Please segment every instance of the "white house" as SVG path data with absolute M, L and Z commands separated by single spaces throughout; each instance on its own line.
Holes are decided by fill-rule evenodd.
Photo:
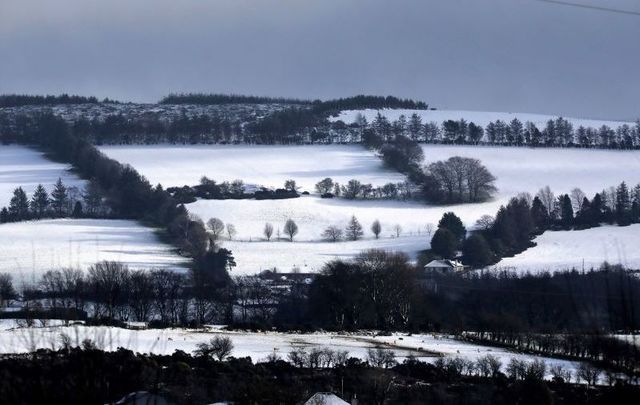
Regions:
M 437 271 L 442 273 L 446 273 L 462 271 L 466 268 L 461 262 L 454 260 L 449 260 L 443 259 L 445 260 L 433 260 L 424 266 L 424 269 L 428 271 Z

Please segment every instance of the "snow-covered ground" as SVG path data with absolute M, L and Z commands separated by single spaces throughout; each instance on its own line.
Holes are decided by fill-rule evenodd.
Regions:
M 293 145 L 289 146 L 273 145 L 176 145 L 129 146 L 100 146 L 100 150 L 112 158 L 122 163 L 131 164 L 153 184 L 161 184 L 166 187 L 198 184 L 203 175 L 219 182 L 240 179 L 249 184 L 255 184 L 273 188 L 282 187 L 286 179 L 294 179 L 302 190 L 313 192 L 316 183 L 326 177 L 330 177 L 342 184 L 355 177 L 364 183 L 379 185 L 390 182 L 400 182 L 405 180 L 403 175 L 384 168 L 380 159 L 371 152 L 358 145 Z
M 15 282 L 30 282 L 37 281 L 39 275 L 51 269 L 58 269 L 62 267 L 76 267 L 84 269 L 98 261 L 107 260 L 121 261 L 133 268 L 165 267 L 178 270 L 186 268 L 185 260 L 172 252 L 171 247 L 160 242 L 153 229 L 145 227 L 134 221 L 120 220 L 57 219 L 4 224 L 0 225 L 0 271 L 12 274 Z
M 638 248 L 640 244 L 640 223 L 625 227 L 605 226 L 577 231 L 548 231 L 534 239 L 538 246 L 529 249 L 511 258 L 505 258 L 494 267 L 501 269 L 513 269 L 532 272 L 566 270 L 574 269 L 579 270 L 585 269 L 598 268 L 605 260 L 611 264 L 621 264 L 628 268 L 635 269 L 640 269 L 640 252 Z
M 379 111 L 384 116 L 391 121 L 395 121 L 403 114 L 408 120 L 410 116 L 415 113 L 421 117 L 423 123 L 430 122 L 435 122 L 438 124 L 448 120 L 457 120 L 464 119 L 468 122 L 472 122 L 485 128 L 491 121 L 501 120 L 504 122 L 509 122 L 517 117 L 522 123 L 529 121 L 535 124 L 539 129 L 543 129 L 548 120 L 558 118 L 558 115 L 551 115 L 524 113 L 492 112 L 469 111 L 459 110 L 422 110 L 388 109 L 379 110 L 371 109 L 363 110 L 346 110 L 341 112 L 338 116 L 329 118 L 332 122 L 340 120 L 348 124 L 353 123 L 359 114 L 363 115 L 371 123 L 376 117 Z M 576 128 L 580 126 L 598 128 L 605 124 L 612 128 L 616 128 L 624 124 L 632 125 L 632 122 L 563 117 L 572 123 Z
M 24 353 L 39 348 L 60 348 L 60 334 L 68 335 L 73 345 L 80 345 L 85 338 L 93 340 L 99 348 L 111 351 L 123 347 L 142 353 L 170 354 L 177 350 L 193 353 L 198 343 L 206 342 L 216 335 L 228 336 L 232 341 L 234 346 L 231 355 L 235 357 L 251 357 L 253 361 L 265 360 L 270 354 L 275 353 L 283 359 L 287 358 L 288 353 L 296 349 L 329 348 L 335 351 L 347 351 L 350 357 L 366 359 L 368 348 L 383 347 L 394 351 L 399 362 L 410 355 L 425 361 L 435 361 L 439 356 L 465 358 L 473 361 L 490 353 L 500 359 L 505 367 L 511 358 L 529 361 L 536 359 L 544 359 L 548 365 L 557 364 L 574 371 L 580 363 L 517 353 L 501 348 L 485 346 L 460 341 L 444 335 L 430 334 L 419 334 L 411 335 L 396 333 L 391 336 L 378 336 L 362 334 L 315 333 L 309 334 L 262 332 L 225 331 L 213 326 L 205 330 L 170 329 L 158 330 L 129 330 L 111 327 L 89 327 L 78 325 L 66 327 L 58 326 L 34 328 L 14 328 L 9 321 L 4 321 L 0 333 L 0 353 Z
M 326 262 L 336 259 L 351 259 L 364 250 L 375 248 L 380 249 L 405 252 L 414 261 L 418 251 L 426 249 L 428 244 L 426 236 L 414 235 L 395 237 L 384 236 L 377 240 L 372 237 L 356 241 L 346 241 L 333 243 L 323 242 L 293 242 L 283 241 L 273 242 L 259 241 L 251 242 L 223 241 L 223 247 L 230 249 L 233 253 L 237 266 L 232 270 L 232 275 L 251 275 L 263 270 L 275 268 L 282 272 L 290 272 L 296 270 L 303 272 L 318 272 Z
M 8 205 L 13 193 L 14 189 L 21 186 L 29 196 L 38 184 L 42 184 L 48 191 L 52 190 L 54 185 L 58 178 L 61 178 L 65 185 L 70 186 L 82 187 L 85 182 L 69 171 L 70 167 L 69 165 L 49 161 L 41 152 L 26 147 L 15 145 L 0 145 L 0 207 Z

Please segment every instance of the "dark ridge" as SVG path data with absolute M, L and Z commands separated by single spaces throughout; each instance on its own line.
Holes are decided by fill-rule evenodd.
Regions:
M 32 105 L 50 105 L 73 104 L 96 104 L 100 102 L 96 97 L 92 96 L 88 97 L 75 95 L 62 94 L 60 95 L 28 95 L 9 94 L 5 95 L 0 95 L 0 108 L 25 106 Z
M 310 104 L 312 101 L 292 98 L 277 97 L 250 96 L 231 94 L 216 94 L 194 93 L 181 93 L 179 94 L 170 94 L 161 99 L 159 104 L 190 104 L 207 105 L 230 104 Z

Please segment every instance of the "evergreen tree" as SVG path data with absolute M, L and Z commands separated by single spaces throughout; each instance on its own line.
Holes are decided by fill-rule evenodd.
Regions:
M 627 186 L 625 182 L 622 182 L 616 190 L 616 207 L 615 211 L 616 219 L 619 225 L 629 225 L 630 223 L 631 199 L 629 191 Z
M 573 224 L 574 216 L 573 205 L 570 198 L 568 194 L 565 194 L 559 197 L 560 215 L 560 219 L 561 223 L 565 228 L 569 228 Z
M 438 228 L 443 228 L 449 230 L 455 237 L 458 242 L 458 247 L 462 242 L 466 235 L 466 229 L 463 224 L 459 217 L 458 217 L 452 212 L 446 212 L 438 223 Z
M 353 241 L 357 240 L 361 238 L 363 234 L 362 226 L 354 215 L 353 215 L 350 220 L 345 230 L 346 235 L 348 239 Z
M 459 245 L 459 241 L 455 235 L 449 230 L 445 228 L 438 228 L 435 233 L 431 241 L 431 248 L 432 252 L 446 259 L 451 259 L 455 258 L 457 249 Z
M 45 214 L 48 208 L 49 204 L 49 196 L 45 188 L 40 184 L 38 184 L 31 199 L 30 204 L 31 210 L 38 219 L 42 218 Z
M 418 114 L 414 113 L 413 113 L 410 118 L 409 125 L 409 132 L 410 136 L 413 141 L 419 141 L 420 134 L 422 130 L 422 123 L 421 118 Z
M 478 233 L 474 233 L 464 241 L 463 248 L 463 256 L 468 264 L 475 267 L 483 267 L 492 263 L 494 259 L 494 255 L 488 243 L 482 234 Z
M 76 201 L 72 212 L 72 216 L 75 218 L 81 218 L 83 215 L 83 210 L 82 205 L 80 201 Z
M 13 220 L 20 221 L 29 218 L 29 202 L 27 196 L 22 187 L 19 187 L 14 190 L 13 195 L 11 199 L 8 211 L 10 216 Z
M 549 215 L 547 209 L 538 196 L 535 196 L 533 200 L 531 208 L 531 217 L 537 233 L 541 233 L 548 229 L 550 222 Z
M 10 215 L 6 207 L 3 207 L 0 211 L 0 223 L 5 223 L 9 222 L 10 218 Z
M 380 221 L 376 219 L 372 224 L 371 226 L 371 230 L 373 234 L 374 234 L 376 239 L 378 239 L 381 232 L 381 226 Z
M 54 187 L 54 189 L 51 194 L 51 206 L 55 214 L 59 217 L 64 216 L 68 202 L 68 198 L 67 189 L 60 177 Z

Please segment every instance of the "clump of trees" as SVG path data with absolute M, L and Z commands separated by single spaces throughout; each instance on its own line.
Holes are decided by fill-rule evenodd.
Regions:
M 478 159 L 460 157 L 456 156 L 444 161 L 440 161 L 430 164 L 426 169 L 425 175 L 428 179 L 423 184 L 423 191 L 427 200 L 444 203 L 471 203 L 485 201 L 490 198 L 497 189 L 493 183 L 496 179 Z
M 100 186 L 91 180 L 83 191 L 76 187 L 67 187 L 59 177 L 50 194 L 42 184 L 38 184 L 30 198 L 22 187 L 17 187 L 14 191 L 8 206 L 0 209 L 0 223 L 29 220 L 34 219 L 71 217 L 76 218 L 103 218 L 112 216 L 111 208 L 105 203 L 106 197 Z

